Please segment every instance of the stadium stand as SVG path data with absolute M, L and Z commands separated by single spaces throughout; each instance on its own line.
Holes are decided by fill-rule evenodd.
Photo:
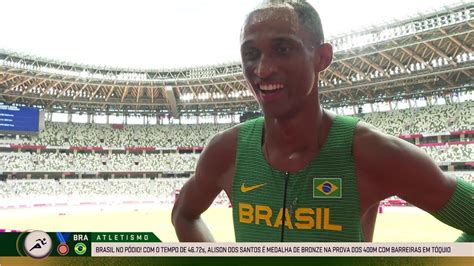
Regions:
M 407 134 L 418 134 L 423 133 L 432 134 L 457 131 L 461 130 L 472 129 L 474 122 L 474 102 L 468 100 L 467 102 L 444 105 L 399 110 L 395 110 L 390 112 L 376 112 L 363 115 L 361 119 L 377 127 L 388 134 L 396 136 Z
M 198 154 L 114 154 L 68 153 L 51 153 L 10 152 L 6 153 L 0 153 L 0 166 L 3 171 L 14 172 L 69 172 L 112 172 L 157 171 L 169 172 L 178 171 L 193 171 L 198 158 Z M 467 145 L 452 145 L 420 147 L 426 153 L 438 163 L 453 162 L 467 162 L 474 161 L 474 144 Z
M 0 207 L 21 204 L 25 206 L 34 202 L 38 205 L 62 202 L 66 204 L 73 202 L 80 203 L 84 201 L 118 203 L 148 201 L 168 205 L 173 203 L 175 195 L 187 179 L 183 178 L 167 178 L 153 175 L 159 172 L 193 172 L 199 155 L 192 149 L 185 153 L 179 152 L 181 147 L 202 147 L 215 133 L 234 125 L 230 124 L 210 125 L 127 125 L 117 127 L 113 125 L 62 123 L 47 122 L 44 130 L 36 137 L 3 136 L 0 140 L 2 144 L 42 145 L 40 149 L 4 149 L 0 154 L 0 168 L 5 172 L 27 172 L 31 173 L 66 172 L 116 172 L 115 178 L 100 178 L 97 174 L 92 178 L 24 179 L 8 178 L 0 183 L 0 196 L 3 200 Z M 424 134 L 431 136 L 446 135 L 450 132 L 465 130 L 471 131 L 474 124 L 474 102 L 468 101 L 462 103 L 364 114 L 360 115 L 361 119 L 375 125 L 383 131 L 394 136 Z M 464 141 L 452 142 L 446 140 L 441 143 L 423 143 L 420 148 L 441 165 L 456 162 L 474 162 L 474 145 L 468 136 Z M 450 174 L 463 178 L 470 182 L 474 182 L 474 172 L 464 171 L 452 172 Z M 223 191 L 214 202 L 214 206 L 228 206 L 229 202 Z M 128 172 L 148 172 L 145 178 L 124 178 Z M 398 198 L 384 200 L 383 205 L 398 204 L 407 205 Z M 86 152 L 75 151 L 70 147 L 101 147 L 97 151 L 93 149 Z M 134 150 L 129 147 L 145 148 L 154 147 L 150 150 L 144 149 Z
M 2 198 L 2 205 L 17 204 L 32 204 L 32 202 L 40 203 L 63 202 L 65 203 L 86 201 L 93 202 L 98 202 L 103 201 L 121 203 L 133 200 L 138 201 L 149 200 L 163 204 L 173 204 L 175 192 L 181 188 L 187 179 L 185 178 L 154 178 L 130 179 L 126 178 L 120 179 L 95 179 L 66 179 L 56 180 L 52 179 L 46 180 L 14 180 L 0 181 L 0 198 Z M 228 206 L 228 201 L 227 197 L 223 191 L 215 201 L 213 205 L 220 206 Z
M 121 128 L 114 129 L 112 125 L 88 124 L 64 123 L 58 123 L 46 122 L 45 129 L 40 133 L 39 137 L 34 137 L 31 139 L 23 138 L 22 144 L 46 145 L 55 146 L 89 146 L 112 147 L 187 147 L 202 146 L 216 133 L 230 126 L 228 124 L 220 125 L 155 125 L 151 126 L 139 125 L 128 125 Z
M 5 171 L 39 171 L 44 172 L 53 171 L 101 171 L 105 172 L 122 171 L 192 171 L 199 155 L 191 154 L 148 154 L 144 155 L 130 154 L 113 154 L 109 155 L 99 154 L 91 154 L 79 153 L 75 154 L 55 153 L 36 153 L 22 152 L 20 153 L 0 153 L 0 167 Z
M 234 125 L 232 124 L 168 125 L 126 125 L 116 128 L 112 125 L 46 122 L 45 129 L 36 137 L 22 137 L 19 141 L 14 137 L 5 136 L 0 141 L 6 143 L 27 144 L 65 147 L 72 146 L 113 148 L 118 147 L 159 147 L 163 148 L 190 147 L 204 146 L 212 136 L 221 131 Z M 474 121 L 474 102 L 468 101 L 462 103 L 398 110 L 387 112 L 378 112 L 363 114 L 361 119 L 377 127 L 388 134 L 396 136 L 408 134 L 434 134 L 473 129 Z

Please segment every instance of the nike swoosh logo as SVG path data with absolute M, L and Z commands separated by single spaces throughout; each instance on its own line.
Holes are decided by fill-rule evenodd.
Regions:
M 245 193 L 253 190 L 257 189 L 266 185 L 266 183 L 257 185 L 251 186 L 246 187 L 244 182 L 243 184 L 242 182 L 241 188 L 241 192 Z

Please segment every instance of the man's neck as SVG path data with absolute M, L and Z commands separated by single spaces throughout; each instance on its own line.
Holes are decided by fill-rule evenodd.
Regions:
M 290 157 L 296 154 L 302 156 L 307 153 L 314 154 L 318 152 L 322 145 L 323 136 L 325 132 L 322 130 L 324 127 L 324 112 L 318 104 L 313 107 L 302 110 L 297 114 L 287 118 L 266 118 L 265 123 L 265 133 L 264 137 L 265 141 L 264 146 L 267 159 L 271 160 L 271 158 L 275 156 L 279 158 L 286 157 L 291 160 Z

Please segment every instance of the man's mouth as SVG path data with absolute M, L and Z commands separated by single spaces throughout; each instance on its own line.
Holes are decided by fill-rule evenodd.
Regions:
M 285 85 L 276 83 L 277 84 L 261 84 L 259 85 L 259 89 L 262 93 L 267 94 L 275 93 L 276 92 L 285 87 L 283 86 Z
M 280 83 L 272 83 L 270 84 L 259 84 L 258 86 L 260 97 L 264 102 L 271 102 L 275 101 L 279 99 L 285 94 L 281 93 L 284 92 L 284 85 Z

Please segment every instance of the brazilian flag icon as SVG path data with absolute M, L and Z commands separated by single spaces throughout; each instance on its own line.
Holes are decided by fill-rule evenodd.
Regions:
M 340 178 L 313 178 L 313 198 L 341 198 L 342 196 L 342 179 Z

